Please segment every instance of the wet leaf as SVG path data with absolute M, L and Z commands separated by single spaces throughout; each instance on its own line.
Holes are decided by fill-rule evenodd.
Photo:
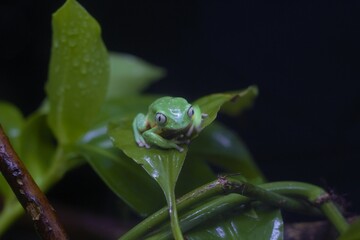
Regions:
M 135 56 L 128 54 L 118 53 L 110 53 L 110 79 L 107 96 L 108 99 L 114 99 L 125 96 L 132 96 L 137 94 L 153 82 L 161 78 L 165 75 L 165 70 L 161 68 L 148 63 L 145 61 Z
M 87 12 L 83 7 L 74 0 L 67 0 L 65 4 L 53 15 L 53 38 L 49 74 L 49 80 L 46 87 L 50 107 L 49 112 L 49 124 L 60 143 L 74 143 L 93 124 L 96 118 L 107 92 L 109 73 L 108 54 L 100 36 L 101 32 L 99 24 Z
M 116 147 L 120 148 L 123 152 L 137 163 L 141 165 L 146 171 L 160 186 L 164 193 L 169 209 L 171 221 L 174 228 L 179 229 L 177 222 L 177 216 L 175 192 L 175 186 L 187 152 L 187 146 L 184 146 L 184 150 L 181 152 L 175 149 L 170 149 L 166 150 L 153 147 L 149 149 L 139 147 L 135 142 L 133 134 L 132 125 L 133 118 L 129 119 L 125 119 L 117 125 L 109 125 L 109 134 Z M 180 230 L 174 230 L 175 232 Z
M 149 104 L 153 102 L 158 97 L 150 96 L 138 96 L 136 97 L 131 96 L 127 97 L 119 97 L 116 99 L 107 100 L 102 107 L 97 122 L 94 127 L 83 136 L 80 142 L 88 147 L 81 152 L 86 155 L 86 158 L 92 167 L 110 188 L 116 194 L 133 208 L 137 212 L 141 215 L 148 215 L 164 205 L 164 199 L 163 194 L 157 183 L 151 179 L 149 175 L 146 175 L 141 167 L 123 153 L 118 151 L 114 151 L 114 147 L 107 133 L 107 126 L 109 122 L 121 119 L 124 116 L 130 116 L 129 119 L 133 119 L 136 114 L 147 110 Z M 139 191 L 132 190 L 137 188 Z M 130 182 L 128 179 L 132 179 Z
M 254 211 L 257 214 L 249 214 L 243 213 L 236 215 L 228 216 L 224 215 L 203 224 L 186 235 L 187 239 L 192 240 L 201 240 L 205 239 L 210 240 L 217 240 L 221 239 L 232 240 L 283 240 L 283 221 L 281 215 L 280 210 L 263 209 Z
M 177 151 L 179 150 L 173 149 L 165 150 L 157 148 L 146 149 L 138 147 L 134 139 L 132 127 L 132 118 L 123 121 L 115 125 L 109 125 L 109 134 L 116 147 L 122 149 L 124 153 L 145 169 L 151 177 L 157 181 L 164 191 L 167 191 L 172 188 L 171 185 L 175 185 L 184 160 L 187 152 L 187 148 L 186 145 L 183 152 Z

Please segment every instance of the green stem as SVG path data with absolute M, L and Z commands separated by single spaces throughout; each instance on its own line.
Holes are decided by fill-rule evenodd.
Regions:
M 190 192 L 182 197 L 177 201 L 177 210 L 180 211 L 196 203 L 209 198 L 218 194 L 222 191 L 222 185 L 220 181 L 217 180 L 198 188 L 191 192 Z M 139 239 L 147 232 L 148 232 L 167 220 L 168 216 L 168 208 L 164 207 L 147 218 L 133 228 L 120 238 L 122 240 Z
M 263 184 L 259 186 L 255 186 L 249 183 L 243 182 L 236 180 L 224 178 L 219 178 L 218 181 L 213 182 L 208 185 L 203 186 L 191 192 L 178 201 L 179 208 L 183 209 L 195 203 L 215 195 L 234 193 L 240 194 L 245 196 L 236 195 L 232 196 L 232 194 L 228 196 L 219 198 L 205 204 L 187 213 L 181 217 L 180 223 L 181 227 L 184 232 L 209 218 L 214 216 L 219 213 L 229 210 L 235 206 L 244 203 L 244 196 L 248 197 L 246 201 L 253 200 L 259 200 L 267 204 L 271 205 L 291 211 L 300 213 L 317 214 L 320 212 L 313 206 L 318 206 L 326 217 L 330 220 L 340 233 L 344 232 L 348 226 L 346 221 L 331 199 L 325 199 L 327 193 L 322 189 L 316 186 L 309 184 L 297 182 L 280 182 Z M 136 239 L 143 236 L 156 226 L 157 226 L 165 220 L 162 213 L 167 208 L 165 208 L 145 220 L 122 237 L 123 240 Z M 163 230 L 155 236 L 150 239 L 155 239 L 166 238 L 170 232 L 169 230 Z M 301 198 L 299 199 L 294 199 L 286 196 Z M 300 199 L 305 199 L 309 202 L 307 203 Z M 209 188 L 210 194 L 206 193 Z M 152 227 L 146 228 L 147 224 Z M 194 198 L 187 198 L 190 196 L 194 196 Z M 191 199 L 191 203 L 187 202 Z
M 182 231 L 185 232 L 195 227 L 209 219 L 215 216 L 225 212 L 238 206 L 250 202 L 249 198 L 236 194 L 228 194 L 230 195 L 223 196 L 215 199 L 203 205 L 188 212 L 181 217 L 180 223 Z M 145 240 L 160 240 L 169 239 L 171 236 L 171 232 L 168 225 L 165 225 L 160 231 L 160 232 Z
M 299 182 L 274 182 L 270 183 L 276 192 L 280 193 L 285 195 L 297 197 L 304 198 L 309 201 L 312 205 L 318 206 L 323 213 L 335 227 L 339 233 L 344 233 L 348 229 L 349 225 L 336 205 L 332 201 L 331 196 L 325 191 L 321 188 L 317 186 L 311 184 Z
M 276 193 L 277 190 L 281 189 L 281 186 L 270 184 L 263 184 L 259 186 L 256 186 L 249 183 L 236 180 L 222 178 L 223 187 L 226 193 L 231 193 L 228 195 L 219 197 L 188 212 L 181 216 L 180 224 L 182 232 L 186 232 L 202 223 L 203 222 L 220 214 L 228 211 L 240 205 L 248 203 L 252 200 L 261 201 L 266 204 L 294 212 L 305 214 L 317 214 L 321 213 L 317 209 L 303 201 L 289 198 Z M 171 231 L 168 225 L 165 225 L 159 232 L 146 240 L 158 240 L 168 239 L 171 235 Z
M 176 204 L 176 200 L 175 196 L 174 189 L 172 189 L 170 190 L 170 194 L 167 198 L 169 210 L 169 215 L 170 215 L 172 234 L 173 232 L 174 238 L 176 240 L 183 240 L 183 236 L 181 231 L 178 217 Z

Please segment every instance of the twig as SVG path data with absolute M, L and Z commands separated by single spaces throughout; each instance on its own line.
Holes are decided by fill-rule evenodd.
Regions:
M 36 230 L 42 239 L 47 240 L 64 240 L 68 238 L 62 226 L 58 220 L 54 210 L 47 200 L 46 196 L 42 193 L 12 147 L 0 124 L 0 170 L 21 204 L 30 216 L 33 221 Z

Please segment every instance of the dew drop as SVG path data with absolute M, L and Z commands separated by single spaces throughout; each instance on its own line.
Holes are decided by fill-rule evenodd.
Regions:
M 82 89 L 86 88 L 86 84 L 84 82 L 80 81 L 79 83 L 78 81 L 78 87 Z
M 71 47 L 75 47 L 77 44 L 76 40 L 71 39 L 69 42 L 69 46 Z
M 72 62 L 74 67 L 78 67 L 79 65 L 79 60 L 76 58 L 74 58 Z
M 61 42 L 65 43 L 66 42 L 66 38 L 63 34 L 60 38 Z
M 82 65 L 81 70 L 81 71 L 82 74 L 86 74 L 87 73 L 87 69 L 85 65 Z
M 77 102 L 74 103 L 75 108 L 80 108 L 80 104 Z
M 90 62 L 91 59 L 90 58 L 89 54 L 85 54 L 83 58 L 85 62 Z

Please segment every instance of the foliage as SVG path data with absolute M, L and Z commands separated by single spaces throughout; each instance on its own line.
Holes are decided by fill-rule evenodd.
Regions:
M 283 239 L 283 224 L 280 210 L 276 208 L 267 208 L 260 205 L 253 208 L 248 203 L 237 207 L 238 199 L 245 199 L 239 194 L 232 194 L 223 198 L 206 199 L 177 214 L 175 194 L 181 196 L 196 188 L 215 179 L 218 174 L 242 174 L 234 177 L 255 184 L 265 183 L 265 178 L 257 167 L 245 145 L 237 135 L 225 126 L 214 121 L 219 111 L 232 115 L 237 114 L 252 106 L 258 92 L 256 86 L 251 86 L 243 90 L 208 95 L 194 101 L 208 117 L 203 122 L 204 129 L 184 151 L 140 148 L 135 144 L 131 124 L 134 117 L 139 112 L 146 113 L 147 106 L 158 97 L 139 94 L 144 88 L 164 75 L 164 70 L 128 54 L 108 53 L 102 41 L 100 26 L 76 0 L 68 0 L 53 16 L 53 38 L 48 81 L 46 85 L 47 98 L 37 111 L 25 118 L 15 106 L 5 102 L 0 102 L 0 122 L 4 127 L 13 145 L 41 189 L 46 191 L 60 180 L 65 173 L 82 164 L 89 164 L 109 188 L 135 212 L 141 216 L 148 216 L 165 205 L 166 201 L 169 207 L 172 227 L 175 237 L 181 239 L 181 228 L 188 223 L 186 216 L 191 216 L 191 209 L 195 208 L 207 215 L 216 207 L 227 205 L 232 207 L 215 218 L 205 218 L 197 225 L 191 226 L 186 233 L 188 239 Z M 0 191 L 5 203 L 0 218 L 0 235 L 21 213 L 21 208 L 4 180 L 0 178 Z M 168 237 L 168 231 L 164 230 L 169 223 L 163 223 L 150 233 L 149 237 L 159 235 Z

